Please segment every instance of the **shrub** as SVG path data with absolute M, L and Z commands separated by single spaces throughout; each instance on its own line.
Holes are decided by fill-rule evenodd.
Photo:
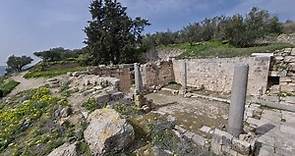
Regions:
M 90 98 L 82 104 L 82 108 L 83 107 L 87 110 L 91 112 L 97 109 L 101 109 L 100 108 L 95 99 L 94 98 Z
M 19 85 L 19 82 L 13 81 L 15 80 L 7 79 L 3 79 L 1 80 L 0 81 L 0 93 L 1 91 L 0 96 L 0 98 L 7 95 L 18 85 Z

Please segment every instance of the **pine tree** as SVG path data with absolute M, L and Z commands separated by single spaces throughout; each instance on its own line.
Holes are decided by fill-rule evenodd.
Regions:
M 88 46 L 89 51 L 91 60 L 94 65 L 114 63 L 114 64 L 123 63 L 129 63 L 135 61 L 137 55 L 135 50 L 141 45 L 142 35 L 141 35 L 144 30 L 145 26 L 150 25 L 147 20 L 143 19 L 139 17 L 135 18 L 134 20 L 127 15 L 126 10 L 127 8 L 122 6 L 121 3 L 116 0 L 93 0 L 89 8 L 92 16 L 92 20 L 88 22 L 89 24 L 84 30 L 87 36 L 86 41 L 84 41 Z

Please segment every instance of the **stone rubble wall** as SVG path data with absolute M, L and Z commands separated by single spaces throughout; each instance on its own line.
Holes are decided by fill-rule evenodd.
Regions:
M 114 77 L 120 79 L 119 90 L 125 92 L 129 92 L 130 89 L 133 83 L 133 72 L 132 74 L 133 65 L 118 65 L 116 66 L 105 66 L 91 67 L 93 68 L 89 69 L 91 74 L 92 73 L 101 77 Z
M 159 61 L 157 62 L 153 62 L 141 65 L 141 71 L 143 83 L 143 87 L 147 89 L 155 86 L 159 86 L 161 87 L 168 84 L 170 82 L 174 81 L 174 74 L 172 61 Z
M 248 90 L 248 95 L 260 95 L 266 93 L 269 72 L 271 57 L 236 57 L 234 58 L 226 58 L 204 59 L 193 59 L 187 60 L 187 85 L 191 87 L 202 88 L 207 90 L 220 92 L 225 93 L 230 93 L 232 85 L 232 81 L 234 72 L 234 68 L 235 64 L 240 63 L 247 63 L 250 67 L 249 71 Z M 173 65 L 174 73 L 176 82 L 181 84 L 181 64 L 186 60 L 174 60 Z
M 275 51 L 271 67 L 271 72 L 270 76 L 275 76 L 280 77 L 280 82 L 279 86 L 274 86 L 271 88 L 271 92 L 274 93 L 278 93 L 282 92 L 289 93 L 295 93 L 295 48 L 288 48 L 284 49 Z
M 295 33 L 291 33 L 293 34 L 282 34 L 278 36 L 277 41 L 277 42 L 286 43 L 292 44 L 295 45 Z

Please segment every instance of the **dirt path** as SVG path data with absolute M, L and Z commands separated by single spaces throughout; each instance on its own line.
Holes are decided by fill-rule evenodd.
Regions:
M 42 86 L 45 85 L 46 81 L 47 80 L 43 78 L 33 79 L 26 79 L 22 77 L 26 74 L 26 72 L 22 72 L 24 73 L 21 73 L 17 75 L 10 77 L 14 80 L 18 82 L 20 82 L 20 84 L 7 96 L 11 96 L 15 95 L 20 92 L 31 89 L 37 88 Z

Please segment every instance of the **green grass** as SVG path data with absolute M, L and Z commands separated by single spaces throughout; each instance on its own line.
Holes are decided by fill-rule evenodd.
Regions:
M 191 45 L 188 43 L 184 43 L 165 46 L 161 46 L 160 48 L 175 48 L 184 50 L 183 54 L 178 57 L 181 58 L 217 58 L 215 57 L 222 58 L 238 57 L 243 56 L 249 56 L 253 53 L 258 53 L 273 52 L 276 50 L 287 48 L 294 47 L 294 45 L 282 43 L 276 43 L 265 45 L 261 45 L 253 47 L 243 48 L 237 48 L 233 46 L 228 43 L 224 43 L 220 41 L 207 41 L 209 42 L 205 42 L 193 43 L 195 44 Z
M 86 68 L 80 67 L 68 67 L 62 68 L 62 67 L 60 68 L 52 68 L 41 70 L 36 70 L 32 69 L 34 70 L 28 72 L 28 73 L 24 75 L 24 78 L 28 79 L 31 78 L 39 78 L 41 77 L 50 78 L 61 75 L 67 74 L 68 72 L 72 72 L 81 71 L 85 69 Z
M 37 89 L 22 92 L 14 96 L 7 102 L 0 102 L 0 155 L 22 155 L 26 156 L 35 155 L 48 155 L 51 151 L 65 142 L 74 141 L 83 141 L 83 132 L 86 127 L 85 122 L 81 121 L 81 124 L 77 124 L 73 125 L 67 121 L 61 125 L 59 123 L 60 117 L 55 115 L 56 111 L 69 106 L 66 98 L 58 97 L 53 95 L 47 87 L 42 87 Z
M 8 95 L 18 84 L 19 86 L 19 82 L 14 81 L 14 80 L 3 78 L 1 78 L 0 81 L 0 90 L 2 91 L 3 95 L 4 96 Z

